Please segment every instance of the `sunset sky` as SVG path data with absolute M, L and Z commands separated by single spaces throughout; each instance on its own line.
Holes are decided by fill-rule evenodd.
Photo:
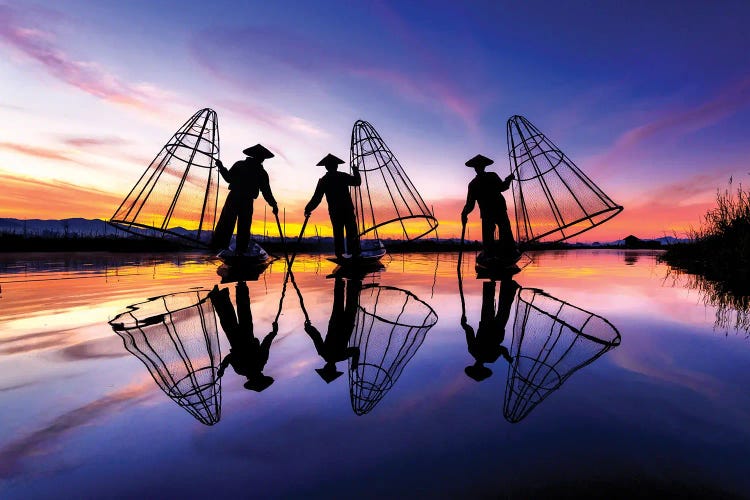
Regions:
M 323 171 L 314 164 L 328 152 L 348 159 L 351 128 L 357 118 L 371 122 L 387 142 L 440 220 L 441 238 L 460 234 L 459 213 L 473 172 L 462 164 L 478 152 L 496 159 L 494 169 L 504 177 L 509 171 L 504 127 L 508 116 L 522 113 L 559 145 L 625 212 L 573 241 L 606 241 L 632 234 L 647 237 L 680 234 L 711 206 L 717 188 L 724 189 L 729 179 L 750 185 L 750 53 L 746 27 L 750 22 L 749 1 L 691 2 L 287 2 L 93 1 L 0 2 L 0 217 L 57 219 L 67 217 L 108 218 L 167 139 L 198 109 L 210 106 L 219 114 L 222 160 L 229 165 L 242 157 L 241 150 L 260 141 L 278 155 L 266 163 L 274 192 L 292 225 L 302 219 L 302 208 Z M 325 225 L 325 207 L 320 207 L 314 223 Z

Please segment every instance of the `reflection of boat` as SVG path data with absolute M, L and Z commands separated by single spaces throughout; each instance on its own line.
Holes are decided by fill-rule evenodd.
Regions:
M 223 250 L 216 256 L 227 265 L 230 266 L 248 270 L 266 266 L 274 259 L 256 242 L 252 242 L 246 252 L 239 254 L 232 248 Z
M 152 298 L 144 302 L 133 305 L 109 322 L 114 331 L 123 339 L 125 348 L 134 355 L 147 367 L 155 382 L 166 394 L 203 424 L 212 425 L 220 421 L 221 405 L 221 387 L 218 373 L 221 356 L 217 326 L 213 308 L 205 290 L 198 290 L 171 294 Z
M 360 267 L 377 266 L 381 258 L 385 256 L 386 250 L 380 239 L 364 239 L 360 241 L 361 247 L 361 252 L 359 256 L 355 257 L 345 253 L 346 256 L 329 258 L 328 260 L 341 266 L 352 267 Z
M 359 351 L 358 359 L 349 361 L 349 379 L 352 408 L 357 415 L 364 415 L 372 410 L 397 381 L 406 365 L 422 344 L 428 331 L 434 326 L 438 318 L 434 310 L 427 304 L 408 291 L 388 286 L 367 285 L 361 290 L 354 333 L 350 339 L 349 346 Z
M 326 278 L 334 277 L 338 277 L 352 279 L 363 279 L 369 275 L 373 275 L 385 271 L 386 268 L 384 264 L 378 260 L 373 261 L 354 266 L 341 265 L 337 265 L 332 272 Z
M 475 262 L 475 269 L 479 278 L 500 279 L 514 275 L 522 270 L 516 263 L 522 258 L 521 254 L 509 259 L 503 259 L 495 257 L 485 257 L 482 251 L 477 256 Z
M 511 423 L 519 422 L 549 395 L 560 387 L 573 373 L 594 361 L 606 352 L 620 344 L 621 338 L 617 329 L 604 318 L 557 299 L 537 289 L 520 289 L 513 329 L 512 363 L 509 367 L 505 393 L 504 416 Z
M 269 266 L 275 259 L 271 258 L 263 260 L 241 262 L 233 265 L 229 264 L 223 264 L 217 268 L 217 274 L 222 278 L 221 283 L 237 282 L 242 281 L 257 281 Z

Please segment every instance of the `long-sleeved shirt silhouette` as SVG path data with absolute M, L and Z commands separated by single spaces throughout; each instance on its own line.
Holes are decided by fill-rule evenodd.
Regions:
M 344 279 L 337 277 L 335 282 L 334 289 L 333 305 L 329 321 L 325 341 L 317 329 L 309 323 L 305 323 L 305 330 L 311 338 L 319 355 L 328 363 L 336 363 L 353 357 L 355 365 L 359 354 L 359 348 L 349 347 L 349 341 L 353 333 L 361 288 L 361 281 L 352 279 L 345 283 Z
M 227 169 L 222 165 L 219 166 L 219 171 L 226 182 L 228 182 L 230 191 L 237 190 L 255 200 L 261 192 L 268 205 L 273 206 L 278 205 L 271 191 L 268 174 L 261 163 L 249 157 L 242 160 L 235 162 L 231 168 Z
M 236 251 L 239 255 L 247 250 L 249 243 L 254 201 L 261 192 L 268 204 L 276 211 L 278 210 L 276 201 L 271 191 L 268 174 L 263 167 L 262 163 L 248 156 L 248 158 L 236 162 L 228 171 L 222 164 L 218 163 L 219 172 L 229 184 L 229 192 L 214 230 L 212 245 L 215 249 L 228 247 L 236 223 L 237 231 Z
M 210 298 L 213 306 L 219 318 L 220 323 L 230 343 L 230 351 L 221 363 L 220 370 L 221 375 L 230 364 L 237 374 L 251 379 L 260 377 L 269 357 L 272 342 L 278 332 L 275 323 L 272 330 L 261 342 L 254 336 L 252 315 L 250 307 L 249 291 L 246 283 L 239 281 L 236 288 L 237 316 L 231 302 L 228 288 L 211 291 Z
M 346 235 L 346 242 L 349 253 L 353 255 L 359 254 L 360 246 L 355 213 L 349 190 L 350 186 L 357 186 L 361 184 L 361 177 L 358 169 L 354 169 L 352 174 L 336 171 L 328 171 L 324 176 L 320 178 L 313 196 L 305 208 L 305 213 L 310 214 L 320 203 L 325 195 L 331 221 L 334 243 L 335 254 L 340 258 L 344 253 L 344 231 Z
M 512 280 L 502 282 L 497 313 L 495 309 L 495 281 L 483 283 L 483 299 L 480 319 L 476 334 L 471 326 L 462 319 L 462 326 L 465 332 L 468 350 L 478 364 L 493 363 L 501 356 L 510 362 L 512 358 L 507 348 L 502 345 L 505 337 L 505 330 L 515 295 L 519 285 Z
M 316 209 L 325 195 L 328 206 L 328 210 L 330 214 L 340 214 L 344 215 L 351 212 L 353 216 L 354 209 L 349 190 L 350 186 L 359 186 L 361 183 L 361 177 L 358 169 L 354 169 L 353 174 L 337 171 L 329 171 L 324 176 L 319 179 L 314 193 L 311 199 L 305 208 L 305 212 L 309 213 Z
M 477 174 L 473 180 L 469 183 L 466 203 L 463 211 L 466 215 L 474 209 L 476 202 L 479 206 L 481 218 L 489 218 L 496 219 L 498 212 L 507 211 L 506 201 L 502 193 L 510 188 L 511 179 L 502 180 L 495 172 L 489 172 L 485 171 Z
M 482 222 L 482 236 L 484 256 L 490 257 L 495 255 L 495 241 L 494 236 L 496 226 L 498 228 L 499 240 L 505 252 L 509 255 L 513 255 L 517 253 L 508 215 L 506 202 L 502 193 L 508 189 L 512 180 L 512 176 L 503 181 L 495 172 L 478 172 L 469 184 L 466 203 L 462 213 L 463 221 L 478 203 Z

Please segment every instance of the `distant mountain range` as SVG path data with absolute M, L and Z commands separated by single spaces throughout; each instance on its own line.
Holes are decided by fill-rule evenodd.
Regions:
M 113 236 L 121 233 L 101 219 L 95 219 L 73 218 L 58 220 L 0 218 L 0 233 L 8 233 L 20 235 L 37 236 L 73 235 L 82 236 Z
M 10 234 L 34 236 L 67 236 L 91 237 L 104 236 L 129 236 L 126 232 L 117 230 L 102 220 L 97 219 L 72 218 L 56 220 L 0 218 L 0 234 Z M 670 236 L 650 239 L 660 242 L 663 246 L 689 241 L 685 239 L 677 238 Z M 580 245 L 593 246 L 624 246 L 624 238 L 616 241 L 588 243 L 583 243 Z M 172 228 L 174 232 L 188 236 L 196 233 L 196 231 L 182 228 Z M 459 242 L 458 238 L 441 239 L 441 241 Z M 330 240 L 330 238 L 320 238 L 321 242 Z M 642 240 L 649 240 L 647 237 Z M 277 238 L 268 238 L 274 240 Z

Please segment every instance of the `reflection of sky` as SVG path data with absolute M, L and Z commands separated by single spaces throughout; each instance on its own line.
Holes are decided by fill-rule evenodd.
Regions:
M 268 168 L 277 197 L 288 210 L 290 224 L 300 223 L 302 206 L 321 172 L 314 164 L 328 151 L 346 158 L 353 121 L 361 117 L 374 123 L 444 224 L 442 236 L 458 235 L 457 216 L 470 174 L 462 163 L 479 151 L 496 159 L 498 172 L 507 172 L 504 122 L 511 114 L 525 114 L 554 140 L 627 211 L 583 239 L 607 241 L 633 233 L 657 237 L 695 225 L 715 192 L 729 177 L 746 178 L 749 84 L 744 29 L 749 13 L 746 1 L 708 10 L 702 2 L 650 5 L 630 2 L 596 6 L 527 2 L 511 7 L 486 3 L 426 2 L 358 4 L 336 0 L 306 4 L 283 2 L 246 5 L 221 0 L 210 4 L 170 0 L 148 3 L 60 0 L 32 2 L 7 1 L 0 6 L 0 118 L 5 125 L 0 143 L 1 217 L 107 217 L 167 138 L 197 109 L 208 106 L 219 111 L 223 157 L 230 164 L 249 143 L 262 142 L 278 153 Z
M 502 419 L 507 366 L 501 359 L 490 365 L 494 375 L 478 384 L 462 373 L 471 362 L 461 329 L 454 255 L 396 255 L 376 282 L 408 289 L 435 309 L 440 319 L 394 386 L 372 412 L 360 418 L 352 412 L 346 375 L 327 386 L 313 370 L 323 364 L 301 327 L 303 318 L 295 293 L 289 289 L 266 371 L 277 381 L 261 394 L 243 390 L 242 381 L 230 368 L 223 379 L 222 421 L 210 428 L 202 426 L 159 391 L 140 362 L 126 352 L 106 322 L 130 304 L 158 295 L 218 283 L 214 263 L 133 267 L 102 270 L 100 277 L 12 284 L 13 275 L 3 275 L 0 320 L 0 422 L 5 432 L 0 437 L 0 492 L 4 486 L 12 496 L 49 495 L 64 488 L 88 496 L 162 494 L 234 494 L 251 491 L 260 496 L 334 492 L 374 497 L 420 491 L 426 494 L 501 494 L 533 484 L 582 479 L 618 480 L 636 475 L 747 492 L 749 487 L 742 464 L 750 446 L 746 425 L 750 404 L 745 391 L 750 347 L 743 336 L 712 331 L 713 310 L 702 306 L 696 294 L 663 282 L 667 269 L 644 252 L 634 265 L 626 265 L 623 252 L 589 252 L 541 254 L 515 278 L 521 286 L 541 288 L 551 295 L 605 317 L 620 330 L 623 344 L 576 373 L 517 425 Z M 299 256 L 296 275 L 312 323 L 325 333 L 330 313 L 333 279 L 324 279 L 333 269 L 328 261 Z M 265 335 L 276 312 L 284 269 L 278 261 L 258 282 L 249 282 L 256 336 Z M 476 327 L 481 307 L 481 281 L 474 279 L 469 257 L 464 277 L 468 321 Z M 507 325 L 505 345 L 511 346 L 512 325 Z M 89 303 L 88 313 L 78 314 L 82 301 Z M 577 279 L 570 271 L 577 267 L 585 271 Z M 229 352 L 224 338 L 221 354 Z

